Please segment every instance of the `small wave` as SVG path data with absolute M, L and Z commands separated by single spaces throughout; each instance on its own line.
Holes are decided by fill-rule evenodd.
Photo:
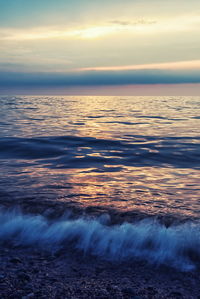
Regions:
M 192 168 L 197 169 L 200 167 L 199 142 L 199 138 L 181 137 L 159 137 L 136 135 L 126 135 L 126 139 L 118 139 L 114 140 L 106 139 L 101 139 L 89 137 L 67 136 L 55 136 L 32 138 L 20 138 L 14 137 L 0 138 L 0 159 L 15 159 L 40 160 L 40 163 L 45 163 L 51 168 L 73 168 L 77 165 L 81 168 L 99 166 L 103 166 L 106 164 L 118 166 L 120 165 L 131 166 L 158 166 L 162 167 L 171 166 L 183 168 Z M 99 153 L 102 157 L 94 158 L 90 158 L 93 153 Z M 81 158 L 80 155 L 80 148 L 81 150 Z
M 24 214 L 18 211 L 6 211 L 0 211 L 0 241 L 1 245 L 8 243 L 17 246 L 35 246 L 41 249 L 55 251 L 62 249 L 67 249 L 69 245 L 87 254 L 91 254 L 104 259 L 116 262 L 126 261 L 132 259 L 146 260 L 147 262 L 159 265 L 165 265 L 173 267 L 183 271 L 190 271 L 195 269 L 200 258 L 200 224 L 188 222 L 183 224 L 175 225 L 167 227 L 156 220 L 147 219 L 132 223 L 125 222 L 119 225 L 109 225 L 109 215 L 103 215 L 98 218 L 87 218 L 81 217 L 74 219 L 68 215 L 52 222 L 41 216 Z

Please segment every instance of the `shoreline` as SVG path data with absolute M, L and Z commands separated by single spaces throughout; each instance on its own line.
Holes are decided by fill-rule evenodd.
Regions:
M 103 261 L 92 256 L 85 256 L 76 251 L 65 252 L 55 255 L 51 255 L 26 248 L 11 248 L 5 247 L 0 253 L 1 261 L 0 282 L 1 298 L 5 299 L 10 298 L 21 298 L 25 299 L 32 298 L 70 298 L 74 299 L 79 298 L 133 298 L 137 299 L 152 298 L 159 299 L 166 298 L 199 298 L 200 288 L 200 271 L 191 272 L 186 274 L 167 267 L 155 267 L 143 262 L 139 262 L 115 263 Z
M 195 270 L 184 272 L 167 265 L 161 264 L 152 264 L 147 260 L 139 258 L 120 260 L 107 260 L 103 257 L 97 256 L 91 252 L 78 249 L 73 242 L 60 247 L 56 250 L 50 250 L 44 247 L 45 243 L 41 246 L 35 246 L 34 242 L 29 244 L 10 241 L 9 238 L 0 243 L 0 260 L 1 264 L 0 275 L 0 290 L 2 299 L 13 298 L 19 299 L 42 298 L 54 299 L 55 298 L 62 299 L 97 298 L 138 299 L 153 298 L 157 299 L 168 298 L 182 298 L 186 299 L 195 298 L 200 299 L 200 276 L 199 257 L 192 252 L 194 258 L 198 266 Z M 62 218 L 66 211 L 72 211 L 68 216 L 69 221 L 75 221 L 78 219 L 90 219 L 95 222 L 101 214 L 105 215 L 105 211 L 103 207 L 92 207 L 83 209 L 76 205 L 68 203 L 45 201 L 42 202 L 30 201 L 18 203 L 18 208 L 20 207 L 23 217 L 32 217 L 40 215 L 46 221 L 51 224 Z M 110 222 L 107 227 L 117 227 L 126 222 L 132 224 L 136 223 L 147 217 L 151 220 L 155 216 L 127 212 L 127 213 L 110 210 Z M 172 217 L 164 218 L 161 217 L 156 220 L 167 229 L 173 225 L 177 226 L 185 223 L 188 219 L 177 219 Z M 1 204 L 2 209 L 0 210 L 3 214 L 11 211 L 14 206 L 10 201 L 3 200 Z M 30 235 L 35 233 L 34 230 L 30 230 Z

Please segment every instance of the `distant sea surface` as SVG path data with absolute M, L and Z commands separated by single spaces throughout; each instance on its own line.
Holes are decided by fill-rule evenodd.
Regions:
M 200 97 L 130 97 L 32 96 L 0 96 L 0 197 L 12 200 L 13 204 L 20 198 L 28 201 L 30 198 L 72 202 L 84 206 L 102 206 L 126 211 L 128 210 L 157 215 L 184 215 L 188 217 L 200 217 L 199 183 L 200 155 Z

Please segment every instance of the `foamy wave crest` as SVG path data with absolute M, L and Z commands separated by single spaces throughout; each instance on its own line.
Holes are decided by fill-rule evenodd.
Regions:
M 200 257 L 200 225 L 196 223 L 186 223 L 174 226 L 167 227 L 155 220 L 149 219 L 139 221 L 136 223 L 130 223 L 124 222 L 123 224 L 110 226 L 107 222 L 109 217 L 105 215 L 95 219 L 82 217 L 75 219 L 65 216 L 58 220 L 52 222 L 41 216 L 26 215 L 15 211 L 10 212 L 0 211 L 0 239 L 1 245 L 8 243 L 17 246 L 34 246 L 48 250 L 55 251 L 66 248 L 69 245 L 87 254 L 91 254 L 112 261 L 123 261 L 133 259 L 142 259 L 158 265 L 162 264 L 169 265 L 184 271 L 194 270 Z

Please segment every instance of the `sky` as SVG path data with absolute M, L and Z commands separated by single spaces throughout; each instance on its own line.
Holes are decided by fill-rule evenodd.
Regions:
M 100 0 L 75 0 L 71 1 L 63 0 L 0 0 L 0 94 L 7 94 L 38 94 L 114 94 L 146 95 L 155 94 L 194 95 L 200 95 L 200 0 L 194 0 Z

